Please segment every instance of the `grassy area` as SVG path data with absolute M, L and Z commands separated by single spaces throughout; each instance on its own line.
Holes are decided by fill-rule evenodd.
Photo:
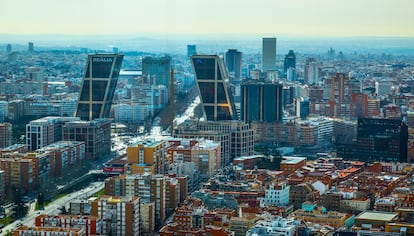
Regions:
M 101 190 L 94 194 L 93 197 L 100 197 L 104 195 L 105 190 L 103 189 L 101 189 Z
M 68 195 L 67 193 L 63 193 L 59 194 L 53 199 L 56 200 L 60 198 L 64 197 Z
M 39 205 L 38 201 L 36 201 L 35 208 L 36 212 L 37 210 L 41 210 L 41 207 L 43 207 L 43 209 L 51 202 L 49 201 L 44 201 L 44 202 L 42 206 Z M 63 193 L 56 195 L 54 199 L 53 200 L 53 201 L 66 196 L 69 194 L 67 193 Z
M 39 204 L 36 200 L 35 208 L 36 212 L 37 210 L 41 210 L 41 206 L 43 210 L 50 202 L 51 201 L 43 201 L 45 202 L 41 205 L 39 205 Z
M 6 217 L 2 219 L 0 219 L 0 224 L 7 225 L 11 223 L 12 221 L 12 220 L 11 216 L 7 216 L 9 217 Z

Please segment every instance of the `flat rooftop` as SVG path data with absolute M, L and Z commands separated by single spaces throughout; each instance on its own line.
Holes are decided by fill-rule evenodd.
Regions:
M 306 157 L 301 157 L 287 156 L 283 156 L 283 161 L 282 159 L 281 164 L 297 164 L 304 160 L 306 160 Z
M 358 215 L 355 219 L 358 220 L 370 220 L 381 221 L 385 221 L 390 222 L 388 221 L 393 221 L 394 218 L 398 217 L 398 213 L 388 212 L 381 212 L 367 211 Z
M 252 155 L 250 156 L 243 156 L 237 157 L 232 160 L 237 161 L 241 161 L 245 160 L 258 158 L 261 157 L 265 157 L 262 155 Z

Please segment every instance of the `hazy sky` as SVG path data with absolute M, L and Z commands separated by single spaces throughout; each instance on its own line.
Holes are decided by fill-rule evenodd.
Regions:
M 187 34 L 242 34 L 263 35 L 322 36 L 414 36 L 414 0 L 239 0 L 0 0 L 0 34 L 69 34 L 73 35 L 98 34 L 174 34 L 178 35 Z

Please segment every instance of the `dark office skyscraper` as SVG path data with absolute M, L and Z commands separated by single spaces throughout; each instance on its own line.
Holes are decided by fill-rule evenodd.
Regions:
M 34 52 L 34 43 L 33 42 L 29 42 L 28 45 L 28 52 Z
M 228 86 L 229 81 L 228 80 L 224 64 L 222 58 L 216 55 L 196 55 L 191 57 L 191 60 L 200 97 L 204 115 L 209 121 L 230 120 L 237 120 L 237 116 L 233 97 Z
M 238 51 L 235 49 L 230 49 L 226 52 L 225 56 L 225 60 L 227 69 L 229 73 L 234 73 L 234 78 L 239 78 L 241 77 L 242 67 L 242 53 Z
M 296 68 L 296 58 L 295 54 L 293 50 L 289 50 L 288 54 L 285 55 L 284 62 L 284 74 L 286 78 L 288 68 Z
M 11 53 L 12 51 L 12 45 L 11 44 L 7 44 L 7 45 L 6 49 L 7 53 Z
M 142 61 L 142 74 L 145 76 L 155 77 L 156 84 L 159 85 L 165 85 L 166 87 L 170 87 L 171 71 L 171 57 L 166 55 L 165 56 L 159 57 L 152 57 L 148 56 L 143 58 Z
M 407 125 L 402 120 L 394 119 L 368 118 L 358 118 L 357 141 L 357 147 L 356 158 L 362 161 L 369 162 L 381 161 L 388 162 L 407 162 L 408 129 Z
M 123 59 L 123 55 L 117 54 L 94 54 L 88 56 L 88 58 L 85 70 L 75 116 L 79 117 L 83 120 L 93 120 L 97 118 L 108 118 L 117 82 Z
M 283 95 L 282 97 L 283 86 L 280 84 L 268 82 L 247 82 L 242 84 L 241 91 L 242 100 L 241 103 L 241 118 L 244 122 L 248 123 L 252 121 L 263 121 L 267 122 L 282 121 L 283 107 Z
M 187 45 L 187 56 L 190 57 L 197 54 L 197 52 L 196 45 Z
M 269 70 L 273 70 L 276 69 L 276 39 L 277 38 L 274 37 L 270 38 L 263 38 L 262 45 L 262 71 L 265 72 Z
M 310 104 L 309 100 L 305 100 L 300 102 L 300 114 L 299 114 L 301 119 L 306 119 L 308 116 L 310 112 Z

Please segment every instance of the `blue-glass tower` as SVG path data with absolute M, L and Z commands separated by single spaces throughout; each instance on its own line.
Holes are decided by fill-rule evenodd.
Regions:
M 241 91 L 241 120 L 247 123 L 254 121 L 277 122 L 282 122 L 283 106 L 283 87 L 281 84 L 268 82 L 246 82 L 242 84 Z

